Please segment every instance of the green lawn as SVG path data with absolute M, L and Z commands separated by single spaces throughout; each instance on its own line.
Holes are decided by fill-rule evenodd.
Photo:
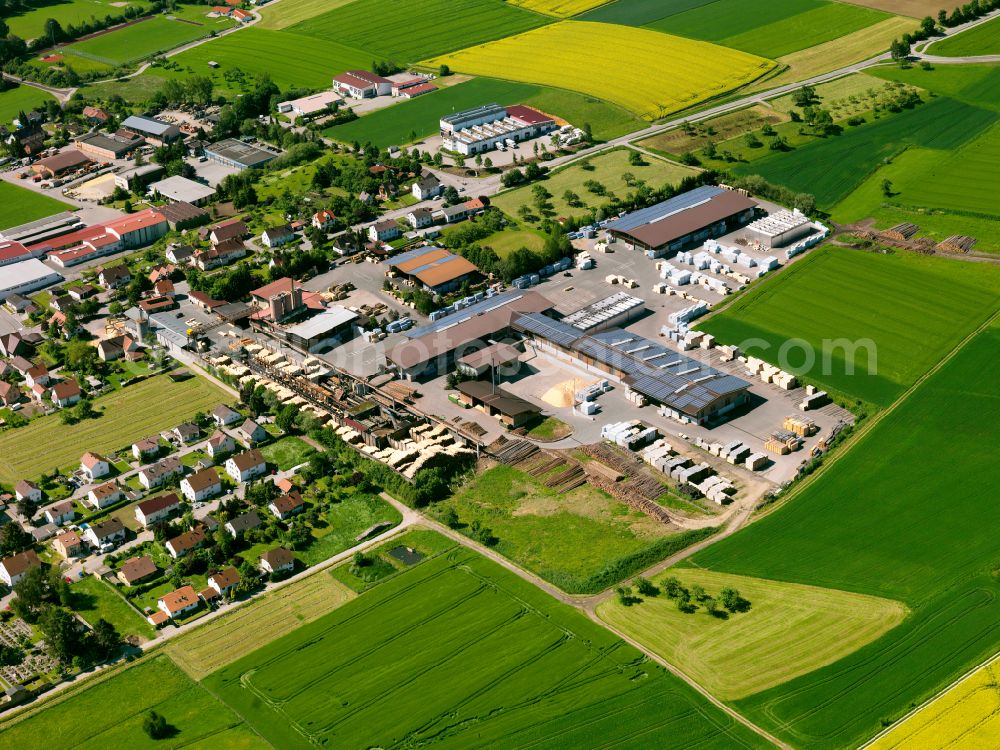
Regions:
M 300 438 L 293 436 L 285 436 L 262 447 L 261 451 L 268 463 L 276 465 L 282 472 L 306 462 L 312 454 L 317 451 Z
M 995 324 L 974 339 L 812 483 L 780 509 L 693 556 L 693 563 L 712 570 L 851 591 L 901 600 L 914 611 L 901 625 L 858 651 L 816 671 L 737 702 L 736 707 L 795 746 L 817 748 L 856 746 L 1000 648 L 1000 599 L 997 595 L 997 539 L 1000 534 L 1000 515 L 995 512 L 995 487 L 1000 480 L 994 447 L 1000 440 L 1000 382 L 992 375 L 1000 342 L 1000 328 Z
M 47 196 L 5 181 L 0 181 L 0 229 L 4 229 L 68 210 L 74 207 Z
M 171 58 L 171 62 L 181 65 L 181 70 L 154 68 L 150 71 L 157 76 L 185 78 L 193 73 L 210 77 L 218 90 L 233 93 L 241 91 L 238 82 L 226 79 L 238 71 L 244 74 L 247 85 L 252 85 L 254 75 L 266 73 L 283 90 L 294 88 L 329 89 L 333 76 L 351 68 L 365 68 L 371 66 L 371 53 L 346 46 L 338 35 L 323 37 L 306 36 L 283 31 L 249 28 L 205 43 Z M 208 61 L 218 62 L 219 68 L 209 68 Z
M 656 158 L 643 155 L 643 164 L 637 167 L 629 163 L 629 149 L 619 149 L 606 153 L 597 155 L 587 160 L 592 170 L 578 164 L 556 171 L 537 184 L 543 186 L 551 195 L 550 202 L 553 216 L 585 215 L 588 207 L 597 207 L 608 202 L 612 194 L 622 197 L 634 190 L 625 183 L 623 176 L 629 173 L 652 187 L 660 187 L 666 184 L 676 184 L 687 175 L 695 174 L 692 169 Z M 532 185 L 500 193 L 492 199 L 492 204 L 516 219 L 520 205 L 527 205 L 537 214 Z M 583 184 L 589 181 L 600 183 L 607 191 L 602 195 L 594 194 Z M 568 189 L 576 194 L 583 205 L 571 207 L 564 196 Z
M 327 525 L 315 528 L 313 532 L 315 540 L 310 546 L 295 555 L 307 566 L 315 565 L 358 544 L 357 536 L 369 528 L 382 522 L 388 522 L 395 526 L 403 519 L 398 511 L 378 496 L 365 494 L 354 494 L 330 506 L 323 517 Z
M 463 549 L 432 559 L 388 580 L 327 615 L 250 654 L 205 679 L 205 685 L 247 719 L 275 747 L 292 750 L 316 747 L 408 747 L 432 743 L 441 748 L 498 747 L 655 747 L 680 746 L 705 748 L 762 747 L 765 741 L 711 705 L 682 682 L 586 618 L 497 565 Z
M 827 589 L 692 569 L 671 569 L 652 580 L 662 589 L 657 597 L 643 597 L 643 603 L 625 607 L 617 598 L 604 601 L 597 609 L 599 617 L 662 656 L 719 698 L 732 701 L 784 682 L 842 658 L 899 624 L 907 614 L 907 607 L 892 600 Z M 687 589 L 700 584 L 710 596 L 718 598 L 723 588 L 734 587 L 750 604 L 749 611 L 731 613 L 724 619 L 711 615 L 702 604 L 694 613 L 684 613 L 662 590 L 663 580 L 675 576 Z
M 242 718 L 198 684 L 191 680 L 165 656 L 156 656 L 122 669 L 105 678 L 99 677 L 60 693 L 26 718 L 0 726 L 0 744 L 25 750 L 52 750 L 71 747 L 83 750 L 101 750 L 109 748 L 203 747 L 224 750 L 264 750 L 270 746 L 248 729 Z M 143 717 L 154 708 L 175 731 L 168 740 L 151 741 L 142 728 Z
M 188 420 L 198 411 L 209 411 L 219 404 L 228 400 L 228 395 L 205 378 L 195 377 L 176 383 L 163 374 L 96 399 L 93 405 L 103 414 L 98 418 L 85 420 L 74 425 L 65 425 L 57 414 L 32 420 L 28 426 L 0 434 L 0 481 L 10 483 L 22 478 L 35 478 L 56 468 L 76 468 L 81 455 L 88 450 L 100 453 L 110 452 L 129 445 L 136 440 Z
M 578 93 L 529 84 L 486 78 L 476 78 L 376 111 L 351 122 L 326 129 L 324 135 L 345 143 L 370 141 L 379 147 L 407 144 L 438 133 L 440 117 L 444 114 L 478 106 L 483 102 L 497 102 L 504 105 L 527 104 L 579 126 L 589 122 L 595 138 L 603 140 L 616 137 L 641 127 L 639 120 L 622 108 Z
M 26 85 L 21 85 L 0 93 L 0 123 L 11 129 L 11 124 L 21 111 L 28 112 L 33 109 L 44 109 L 46 102 L 55 98 L 46 92 Z
M 74 597 L 73 609 L 92 625 L 99 619 L 104 619 L 111 623 L 121 635 L 139 635 L 144 641 L 154 637 L 152 628 L 139 613 L 131 607 L 111 588 L 110 584 L 92 576 L 88 576 L 74 582 L 71 589 Z
M 478 475 L 448 499 L 434 505 L 437 515 L 447 507 L 456 510 L 463 533 L 471 533 L 470 525 L 476 521 L 493 531 L 496 551 L 571 593 L 591 593 L 605 588 L 703 537 L 702 532 L 672 533 L 660 523 L 614 499 L 588 484 L 560 495 L 528 474 L 506 466 L 498 466 Z
M 374 579 L 363 579 L 351 572 L 353 565 L 352 561 L 342 563 L 330 571 L 330 576 L 357 593 L 362 593 L 373 586 L 383 582 L 387 577 L 412 568 L 391 555 L 388 551 L 401 547 L 407 547 L 422 555 L 425 560 L 454 549 L 458 544 L 451 539 L 437 532 L 423 528 L 414 527 L 366 554 L 375 558 L 375 565 L 379 567 L 383 574 Z
M 482 240 L 478 244 L 491 247 L 502 259 L 514 251 L 523 247 L 535 252 L 541 251 L 544 246 L 545 239 L 540 233 L 528 230 L 514 229 L 498 232 Z
M 945 39 L 934 44 L 926 51 L 930 54 L 941 56 L 961 57 L 1000 54 L 1000 20 L 995 18 L 953 37 Z
M 744 344 L 744 350 L 788 369 L 808 364 L 801 343 L 810 346 L 814 360 L 803 376 L 839 393 L 885 407 L 1000 306 L 1000 268 L 900 252 L 889 256 L 826 246 L 739 297 L 725 309 L 698 326 L 727 343 Z M 837 340 L 846 340 L 857 347 L 851 354 L 844 346 L 834 345 Z M 751 343 L 751 339 L 766 342 L 767 347 Z
M 370 51 L 371 56 L 388 58 L 402 65 L 522 32 L 549 23 L 554 19 L 509 5 L 499 0 L 357 0 L 289 27 L 291 31 L 324 39 L 335 38 L 347 45 Z
M 147 7 L 145 3 L 122 3 L 115 0 L 63 0 L 57 4 L 36 3 L 24 4 L 28 9 L 6 16 L 9 11 L 5 9 L 4 19 L 10 28 L 10 33 L 21 37 L 27 41 L 43 33 L 46 20 L 50 18 L 56 18 L 64 29 L 70 25 L 76 25 L 97 18 L 103 18 L 109 15 L 123 15 L 127 5 L 137 8 Z
M 83 41 L 74 43 L 60 51 L 65 54 L 113 66 L 129 64 L 170 50 L 185 43 L 207 36 L 213 31 L 220 31 L 231 27 L 233 22 L 227 19 L 216 19 L 201 17 L 197 22 L 159 16 L 146 21 Z M 75 64 L 67 58 L 70 65 Z

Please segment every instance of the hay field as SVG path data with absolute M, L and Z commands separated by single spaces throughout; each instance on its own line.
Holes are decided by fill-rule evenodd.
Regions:
M 702 607 L 693 614 L 680 613 L 675 602 L 663 594 L 628 607 L 611 598 L 598 606 L 598 616 L 663 657 L 722 700 L 734 700 L 779 684 L 833 662 L 872 641 L 900 623 L 909 611 L 903 604 L 887 599 L 846 592 L 693 569 L 672 569 L 653 579 L 658 584 L 670 576 L 678 578 L 684 586 L 701 585 L 713 597 L 726 587 L 734 587 L 752 604 L 749 612 L 732 614 L 726 619 L 715 618 Z
M 937 750 L 945 747 L 955 750 L 976 750 L 991 746 L 1000 735 L 1000 660 L 994 659 L 892 730 L 869 746 L 866 750 Z
M 735 703 L 737 709 L 797 747 L 826 748 L 856 746 L 998 651 L 1000 612 L 996 573 L 1000 514 L 995 513 L 995 488 L 1000 480 L 1000 468 L 990 447 L 1000 443 L 1000 382 L 992 375 L 1000 342 L 1000 325 L 995 320 L 957 353 L 803 491 L 776 511 L 693 556 L 692 563 L 712 570 L 838 589 L 901 600 L 913 613 L 881 638 L 832 664 Z M 977 265 L 943 261 L 951 265 Z
M 205 679 L 204 684 L 247 719 L 273 746 L 293 750 L 317 747 L 410 747 L 431 744 L 444 748 L 497 747 L 696 746 L 700 748 L 764 747 L 764 741 L 705 701 L 686 685 L 595 624 L 494 563 L 464 548 L 439 556 L 386 581 L 328 615 L 252 653 Z
M 202 687 L 191 680 L 164 655 L 144 659 L 131 666 L 120 668 L 107 677 L 101 675 L 56 694 L 49 701 L 36 706 L 26 718 L 0 726 L 0 746 L 22 750 L 60 750 L 64 748 L 79 748 L 83 750 L 102 750 L 106 748 L 203 747 L 215 750 L 265 750 L 269 746 L 249 729 L 241 718 Z M 173 736 L 152 744 L 142 728 L 143 717 L 152 709 L 160 713 L 175 730 Z
M 32 420 L 27 426 L 0 434 L 0 481 L 9 484 L 22 478 L 36 479 L 39 475 L 57 468 L 77 468 L 81 454 L 89 450 L 100 453 L 110 452 L 129 445 L 136 440 L 164 429 L 169 429 L 190 418 L 198 411 L 209 411 L 219 404 L 230 401 L 231 397 L 205 378 L 194 377 L 176 384 L 163 374 L 96 399 L 93 404 L 102 414 L 99 418 L 85 420 L 74 425 L 64 425 L 57 414 Z
M 229 613 L 168 642 L 165 651 L 191 678 L 198 680 L 229 664 L 247 652 L 261 647 L 330 612 L 353 598 L 355 594 L 325 571 L 321 571 L 258 598 Z
M 876 9 L 902 16 L 908 16 L 919 19 L 928 16 L 936 18 L 938 10 L 942 7 L 940 0 L 841 0 L 839 1 Z M 947 2 L 944 7 L 947 7 Z
M 790 339 L 807 342 L 815 354 L 815 361 L 805 376 L 836 392 L 885 407 L 1000 306 L 1000 268 L 904 253 L 888 256 L 825 246 L 749 292 L 698 327 L 729 344 L 758 339 L 770 346 L 751 345 L 747 352 L 778 363 L 780 347 Z M 852 352 L 827 344 L 829 367 L 823 365 L 824 340 L 831 340 L 870 341 L 873 346 L 860 346 Z M 801 364 L 804 358 L 799 347 L 789 357 L 793 364 Z
M 608 0 L 509 0 L 510 4 L 540 13 L 561 18 L 568 18 L 585 12 L 605 4 Z
M 868 59 L 888 50 L 892 40 L 915 29 L 913 19 L 895 16 L 842 37 L 779 57 L 777 61 L 788 69 L 762 83 L 759 88 L 768 89 L 805 79 Z
M 348 4 L 355 0 L 281 0 L 280 4 L 262 6 L 258 11 L 263 19 L 254 26 L 258 29 L 280 30 L 297 23 Z
M 369 57 L 390 58 L 401 65 L 518 33 L 551 22 L 550 18 L 498 0 L 355 0 L 347 4 L 289 27 L 292 32 L 325 40 L 334 39 L 341 43 L 369 51 Z
M 659 119 L 750 83 L 774 68 L 774 63 L 759 57 L 709 44 L 638 28 L 580 21 L 563 21 L 531 31 L 427 60 L 426 65 L 448 64 L 453 70 L 474 74 L 500 76 L 514 80 L 544 84 L 582 92 L 618 104 L 648 120 Z M 627 59 L 621 52 L 628 49 Z

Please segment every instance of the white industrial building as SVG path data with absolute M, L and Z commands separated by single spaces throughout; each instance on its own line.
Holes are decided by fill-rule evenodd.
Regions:
M 179 175 L 175 175 L 150 184 L 148 188 L 148 194 L 161 197 L 176 202 L 185 202 L 197 206 L 202 205 L 215 195 L 215 189 L 206 185 Z
M 359 315 L 343 307 L 335 305 L 301 323 L 282 329 L 278 328 L 272 329 L 272 333 L 304 351 L 313 352 L 328 346 L 343 342 L 353 337 L 354 333 L 353 326 Z
M 503 144 L 510 145 L 542 135 L 556 129 L 557 125 L 553 118 L 530 107 L 519 105 L 505 107 L 492 103 L 441 118 L 440 129 L 444 148 L 466 155 L 481 153 Z
M 16 294 L 25 295 L 59 282 L 63 280 L 62 276 L 51 269 L 35 257 L 33 258 L 4 266 L 0 276 L 0 302 L 4 301 L 9 295 Z
M 590 304 L 563 318 L 562 322 L 586 333 L 598 332 L 613 327 L 624 327 L 642 314 L 645 308 L 645 301 L 624 292 L 620 292 Z
M 282 113 L 290 113 L 296 116 L 306 116 L 324 111 L 331 105 L 342 101 L 341 95 L 335 91 L 329 90 L 296 99 L 278 103 L 278 111 Z
M 758 241 L 764 246 L 770 248 L 785 246 L 813 232 L 815 228 L 807 217 L 796 208 L 791 211 L 781 210 L 748 224 L 746 230 L 750 237 Z

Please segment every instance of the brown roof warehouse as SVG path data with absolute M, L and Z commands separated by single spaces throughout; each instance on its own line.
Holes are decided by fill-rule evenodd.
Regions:
M 633 248 L 647 251 L 657 257 L 700 243 L 707 239 L 723 235 L 753 220 L 756 202 L 737 192 L 714 186 L 702 186 L 650 207 L 629 213 L 607 224 L 606 231 L 611 238 L 623 241 Z

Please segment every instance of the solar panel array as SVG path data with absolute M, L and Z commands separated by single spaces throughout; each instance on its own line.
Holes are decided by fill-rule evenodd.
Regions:
M 702 186 L 647 208 L 631 212 L 622 217 L 607 224 L 605 230 L 629 231 L 679 211 L 687 209 L 704 202 L 721 193 L 724 189 L 714 186 Z
M 564 323 L 539 314 L 525 314 L 516 317 L 513 322 L 516 328 L 583 355 L 623 373 L 625 382 L 634 390 L 653 400 L 686 413 L 697 413 L 721 397 L 737 393 L 749 387 L 748 382 L 713 368 L 643 337 L 620 329 L 614 329 L 591 335 L 581 335 L 580 331 Z
M 430 245 L 410 250 L 383 261 L 382 264 L 394 267 L 401 264 L 420 257 L 428 253 L 440 250 L 441 248 Z

